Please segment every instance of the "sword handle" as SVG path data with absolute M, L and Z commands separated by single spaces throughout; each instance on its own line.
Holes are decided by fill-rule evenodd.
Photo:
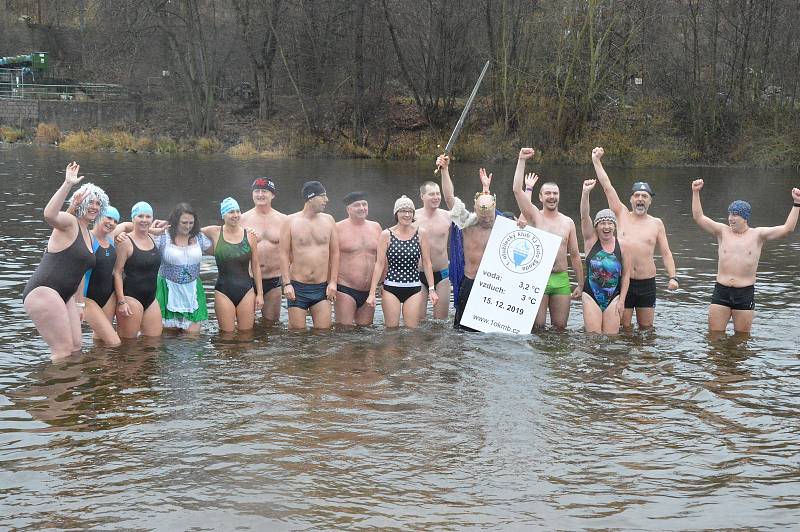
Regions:
M 434 175 L 438 175 L 440 171 L 441 166 L 437 166 L 435 170 L 434 171 Z M 445 152 L 445 153 L 442 154 L 449 157 L 449 154 Z M 451 162 L 453 159 L 451 156 L 450 158 Z

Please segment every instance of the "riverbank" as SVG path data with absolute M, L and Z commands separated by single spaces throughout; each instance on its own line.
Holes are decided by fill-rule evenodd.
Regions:
M 397 98 L 385 114 L 384 122 L 378 130 L 365 133 L 363 142 L 353 142 L 345 127 L 305 131 L 299 126 L 302 122 L 292 114 L 290 105 L 270 120 L 258 120 L 239 106 L 222 106 L 217 116 L 218 128 L 213 136 L 195 137 L 186 135 L 185 117 L 173 107 L 168 112 L 156 103 L 148 105 L 148 116 L 158 118 L 119 128 L 61 131 L 58 125 L 42 123 L 30 130 L 0 125 L 0 142 L 50 144 L 69 151 L 101 151 L 171 155 L 182 153 L 205 154 L 218 153 L 241 159 L 312 158 L 361 158 L 395 160 L 433 160 L 441 151 L 451 132 L 428 127 L 419 117 L 411 103 Z M 488 110 L 476 106 L 452 154 L 455 159 L 463 161 L 488 162 L 511 159 L 523 144 L 536 145 L 538 162 L 552 164 L 584 164 L 593 146 L 605 146 L 609 164 L 633 168 L 696 166 L 748 166 L 766 168 L 800 168 L 800 128 L 772 128 L 756 123 L 740 125 L 740 135 L 724 147 L 717 147 L 712 154 L 699 152 L 672 124 L 668 114 L 654 102 L 641 102 L 637 105 L 604 112 L 566 148 L 550 145 L 544 116 L 541 120 L 530 119 L 514 132 L 503 132 L 495 126 Z

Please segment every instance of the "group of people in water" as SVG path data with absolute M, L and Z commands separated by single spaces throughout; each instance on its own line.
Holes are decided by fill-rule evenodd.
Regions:
M 462 329 L 461 318 L 497 215 L 496 197 L 491 191 L 492 176 L 480 168 L 481 189 L 475 193 L 472 212 L 455 194 L 447 154 L 436 158 L 442 185 L 428 180 L 420 186 L 420 209 L 405 194 L 394 203 L 394 226 L 385 229 L 370 219 L 366 193 L 354 191 L 343 197 L 348 217 L 338 222 L 325 211 L 328 201 L 326 189 L 320 181 L 308 181 L 302 186 L 303 209 L 288 216 L 272 207 L 277 191 L 274 180 L 258 176 L 252 183 L 253 208 L 243 213 L 237 201 L 229 196 L 220 203 L 221 224 L 202 227 L 192 206 L 179 202 L 166 220 L 155 220 L 152 207 L 142 200 L 131 207 L 130 222 L 123 222 L 104 191 L 94 184 L 82 184 L 71 196 L 67 210 L 61 210 L 72 189 L 82 181 L 77 163 L 67 165 L 65 180 L 44 208 L 44 219 L 53 229 L 42 259 L 23 292 L 24 307 L 56 358 L 81 350 L 81 321 L 87 321 L 98 341 L 114 346 L 124 338 L 161 335 L 164 326 L 197 333 L 208 318 L 206 295 L 199 272 L 203 254 L 214 254 L 218 271 L 213 305 L 220 332 L 252 330 L 258 313 L 268 323 L 277 323 L 285 296 L 289 329 L 306 329 L 309 313 L 314 328 L 329 329 L 333 315 L 338 326 L 371 325 L 379 286 L 385 327 L 415 327 L 426 317 L 430 301 L 433 319 L 447 319 L 451 292 L 456 307 L 454 325 Z M 622 202 L 602 164 L 604 148 L 596 147 L 591 156 L 597 179 L 583 181 L 580 205 L 580 223 L 585 255 L 580 254 L 575 221 L 559 212 L 560 186 L 545 181 L 539 189 L 540 208 L 531 201 L 538 175 L 526 172 L 526 163 L 536 154 L 532 148 L 521 148 L 511 188 L 519 208 L 518 226 L 530 225 L 561 237 L 561 243 L 533 327 L 544 327 L 549 313 L 552 328 L 566 328 L 572 298 L 582 302 L 585 331 L 610 334 L 632 327 L 634 314 L 639 328 L 653 327 L 656 298 L 656 247 L 661 255 L 670 290 L 680 286 L 663 221 L 647 213 L 655 193 L 647 181 L 632 184 L 629 207 Z M 764 242 L 788 236 L 796 227 L 800 205 L 800 189 L 792 189 L 793 206 L 783 226 L 750 228 L 751 205 L 741 199 L 729 204 L 727 225 L 704 216 L 700 198 L 703 180 L 692 182 L 692 215 L 697 224 L 719 240 L 717 280 L 708 313 L 709 330 L 723 332 L 731 319 L 736 332 L 750 332 L 753 317 L 755 277 Z M 598 181 L 610 206 L 591 217 L 589 198 Z M 569 283 L 568 264 L 572 264 L 576 285 Z

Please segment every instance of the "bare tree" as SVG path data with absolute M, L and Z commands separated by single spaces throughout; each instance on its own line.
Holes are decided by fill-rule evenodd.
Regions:
M 273 104 L 273 65 L 277 50 L 277 36 L 272 30 L 272 25 L 279 25 L 281 14 L 281 0 L 233 0 L 233 5 L 235 10 L 242 39 L 254 70 L 259 103 L 258 112 L 259 118 L 264 119 L 268 118 L 272 112 Z
M 206 135 L 215 128 L 215 98 L 214 87 L 219 67 L 212 39 L 216 31 L 216 2 L 212 0 L 147 0 L 147 5 L 171 52 L 183 86 L 192 133 L 196 135 Z

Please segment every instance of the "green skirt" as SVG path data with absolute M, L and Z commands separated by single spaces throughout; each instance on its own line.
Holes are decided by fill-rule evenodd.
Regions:
M 201 323 L 208 320 L 208 312 L 205 291 L 201 279 L 198 277 L 195 282 L 198 307 L 194 312 L 175 312 L 167 309 L 168 295 L 168 286 L 165 279 L 160 274 L 157 278 L 157 285 L 156 298 L 160 306 L 163 324 L 164 328 L 176 328 L 187 329 L 194 323 Z

